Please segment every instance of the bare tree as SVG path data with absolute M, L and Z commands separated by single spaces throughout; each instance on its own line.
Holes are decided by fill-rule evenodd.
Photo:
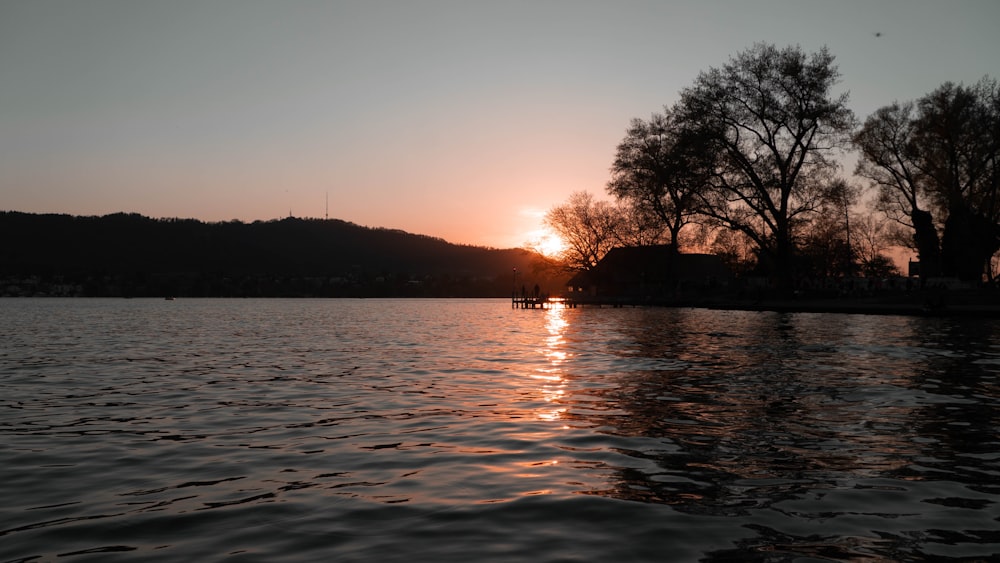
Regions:
M 829 183 L 817 209 L 817 213 L 811 215 L 808 223 L 803 221 L 797 224 L 795 231 L 796 244 L 809 263 L 808 268 L 813 276 L 818 277 L 853 276 L 856 271 L 855 241 L 852 241 L 852 209 L 857 202 L 861 192 L 860 188 L 838 178 Z
M 833 153 L 845 145 L 854 122 L 853 114 L 847 107 L 847 94 L 835 95 L 831 92 L 840 77 L 833 57 L 825 48 L 808 56 L 797 47 L 779 49 L 769 44 L 758 44 L 734 58 L 721 68 L 713 68 L 699 75 L 693 86 L 683 91 L 677 116 L 687 130 L 697 133 L 697 138 L 707 141 L 715 158 L 713 182 L 715 189 L 709 192 L 702 211 L 726 227 L 740 231 L 756 244 L 761 258 L 785 286 L 791 285 L 793 261 L 795 223 L 816 210 L 837 167 Z
M 565 242 L 566 248 L 559 257 L 568 269 L 585 271 L 593 268 L 607 252 L 617 244 L 622 232 L 623 216 L 619 208 L 608 202 L 595 200 L 590 193 L 583 191 L 573 193 L 565 204 L 555 206 L 546 213 L 544 223 Z
M 942 274 L 977 282 L 989 269 L 989 260 L 1000 248 L 1000 107 L 1000 91 L 995 80 L 985 78 L 972 87 L 947 83 L 914 103 L 894 104 L 880 109 L 868 119 L 853 141 L 863 154 L 856 173 L 867 178 L 880 188 L 880 202 L 891 218 L 908 225 L 912 228 L 923 277 Z
M 676 252 L 680 245 L 682 229 L 699 214 L 700 194 L 708 185 L 704 167 L 696 165 L 700 147 L 695 146 L 698 137 L 686 133 L 676 121 L 672 111 L 667 108 L 663 114 L 655 114 L 647 121 L 633 119 L 622 142 L 618 145 L 615 159 L 611 168 L 612 178 L 607 186 L 610 193 L 629 205 L 640 218 L 660 220 L 669 234 L 669 243 Z
M 757 256 L 753 241 L 740 231 L 725 229 L 712 230 L 713 236 L 709 247 L 711 251 L 722 259 L 733 273 L 742 275 L 751 272 L 756 266 Z
M 942 270 L 944 274 L 970 281 L 980 281 L 990 258 L 1000 247 L 1000 187 L 997 183 L 997 168 L 1000 157 L 1000 116 L 997 112 L 998 87 L 996 81 L 983 79 L 979 84 L 969 87 L 947 83 L 917 102 L 916 142 L 920 149 L 919 163 L 930 181 L 929 186 L 940 213 L 947 216 L 941 239 Z
M 853 252 L 845 236 L 843 217 L 834 213 L 818 215 L 807 230 L 803 231 L 797 242 L 799 257 L 798 272 L 814 279 L 841 277 L 849 277 L 853 269 Z
M 923 273 L 922 277 L 940 275 L 940 242 L 931 212 L 927 210 L 925 190 L 925 175 L 917 162 L 919 149 L 916 143 L 913 119 L 914 103 L 894 103 L 878 110 L 868 118 L 852 140 L 862 156 L 856 167 L 855 174 L 868 179 L 878 188 L 877 208 L 891 220 L 913 230 L 913 245 L 917 251 Z
M 900 273 L 891 258 L 886 254 L 887 249 L 895 244 L 892 228 L 892 224 L 878 217 L 874 209 L 871 213 L 861 213 L 853 216 L 851 224 L 852 248 L 862 274 L 868 277 L 887 277 Z
M 615 206 L 620 217 L 620 223 L 615 235 L 616 246 L 644 246 L 660 244 L 673 240 L 668 233 L 666 227 L 659 217 L 647 207 L 639 205 L 634 202 L 626 200 L 617 202 Z

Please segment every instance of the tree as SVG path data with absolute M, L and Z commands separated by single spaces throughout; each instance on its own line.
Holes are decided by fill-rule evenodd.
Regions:
M 933 198 L 940 212 L 947 215 L 941 241 L 942 270 L 944 274 L 969 281 L 980 281 L 990 258 L 1000 247 L 1000 187 L 997 183 L 997 168 L 1000 155 L 1000 139 L 997 134 L 1000 120 L 997 110 L 998 87 L 995 81 L 983 79 L 979 84 L 969 87 L 947 83 L 918 101 L 918 115 L 915 125 L 921 167 L 929 179 Z
M 594 201 L 592 194 L 581 191 L 573 193 L 565 204 L 555 206 L 546 213 L 544 223 L 565 242 L 566 248 L 560 257 L 566 268 L 571 270 L 586 271 L 592 269 L 611 248 L 620 244 L 624 238 L 635 236 L 641 238 L 644 232 L 640 223 L 626 220 L 627 216 L 621 207 L 605 201 Z
M 713 232 L 714 236 L 710 245 L 711 252 L 719 256 L 733 274 L 742 275 L 750 273 L 756 266 L 756 253 L 751 240 L 742 232 L 734 230 L 720 229 Z
M 615 243 L 619 246 L 644 246 L 662 244 L 668 235 L 665 227 L 659 216 L 646 207 L 642 206 L 630 201 L 619 201 L 614 205 L 620 218 L 620 224 L 614 234 Z
M 913 245 L 917 251 L 923 277 L 940 275 L 940 240 L 931 213 L 927 208 L 925 189 L 925 175 L 918 164 L 919 149 L 916 143 L 913 118 L 914 104 L 910 102 L 901 104 L 896 102 L 878 110 L 868 118 L 853 139 L 854 144 L 861 152 L 861 158 L 856 167 L 855 174 L 871 181 L 878 188 L 877 207 L 891 220 L 913 230 Z
M 850 230 L 852 239 L 852 248 L 862 275 L 870 278 L 887 277 L 900 274 L 891 258 L 885 254 L 885 249 L 894 243 L 893 233 L 890 228 L 892 224 L 875 217 L 873 213 L 859 214 L 852 217 Z
M 693 86 L 682 91 L 677 118 L 694 137 L 707 146 L 712 157 L 712 190 L 706 192 L 703 212 L 725 227 L 740 231 L 755 243 L 760 258 L 785 287 L 791 286 L 794 249 L 794 232 L 797 222 L 816 210 L 838 165 L 831 157 L 834 151 L 845 145 L 854 122 L 853 114 L 847 107 L 847 94 L 836 96 L 831 92 L 839 77 L 834 58 L 825 48 L 808 56 L 797 47 L 778 48 L 767 44 L 758 44 L 733 58 L 727 65 L 701 73 Z
M 611 168 L 612 178 L 607 186 L 609 193 L 626 202 L 634 209 L 636 216 L 659 219 L 669 234 L 669 244 L 676 252 L 680 245 L 680 232 L 699 213 L 700 193 L 707 186 L 706 167 L 696 165 L 704 147 L 697 146 L 698 137 L 680 127 L 670 109 L 666 109 L 664 114 L 654 114 L 649 121 L 633 119 L 622 142 L 618 145 L 615 159 Z
M 815 279 L 841 277 L 849 277 L 849 273 L 853 268 L 853 253 L 848 241 L 844 236 L 843 218 L 832 215 L 820 215 L 810 228 L 801 238 L 799 242 L 799 258 L 797 268 L 798 272 L 808 278 Z
M 978 282 L 989 269 L 990 258 L 1000 249 L 1000 185 L 998 167 L 1000 156 L 1000 94 L 995 80 L 985 78 L 972 87 L 947 83 L 913 103 L 893 104 L 880 109 L 868 119 L 853 141 L 863 154 L 856 173 L 869 179 L 880 188 L 880 201 L 888 212 L 897 211 L 897 220 L 907 212 L 921 263 L 922 276 L 945 275 Z
M 800 228 L 801 234 L 795 238 L 803 259 L 799 261 L 806 273 L 814 277 L 852 277 L 856 270 L 856 258 L 855 245 L 852 239 L 852 219 L 851 208 L 855 205 L 860 194 L 860 189 L 841 179 L 836 179 L 828 185 L 825 195 L 807 227 Z

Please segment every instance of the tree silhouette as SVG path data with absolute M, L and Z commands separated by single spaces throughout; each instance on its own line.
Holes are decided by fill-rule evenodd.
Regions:
M 979 281 L 988 269 L 989 260 L 1000 248 L 1000 113 L 1000 91 L 995 80 L 985 78 L 971 87 L 947 83 L 913 103 L 895 103 L 876 110 L 853 139 L 862 154 L 855 173 L 872 181 L 880 190 L 880 202 L 891 217 L 913 229 L 923 277 L 938 275 L 954 276 L 967 281 Z
M 613 205 L 607 202 L 595 201 L 590 193 L 583 191 L 573 193 L 565 204 L 555 206 L 546 213 L 544 223 L 557 234 L 567 245 L 560 257 L 567 268 L 571 270 L 586 271 L 595 267 L 600 260 L 615 244 L 615 237 L 623 222 L 623 217 Z
M 876 278 L 898 275 L 899 271 L 890 258 L 884 254 L 885 248 L 894 244 L 893 234 L 889 223 L 876 217 L 870 213 L 861 213 L 852 217 L 850 228 L 852 249 L 862 275 Z
M 855 272 L 856 257 L 855 246 L 852 242 L 851 215 L 850 210 L 860 194 L 860 189 L 841 179 L 837 179 L 829 184 L 828 189 L 807 228 L 797 229 L 804 232 L 796 240 L 799 252 L 805 260 L 799 262 L 805 265 L 805 273 L 813 277 L 852 277 Z
M 666 109 L 663 114 L 654 114 L 647 122 L 636 118 L 632 121 L 622 142 L 618 145 L 615 159 L 611 168 L 612 177 L 607 186 L 609 193 L 627 202 L 644 215 L 659 218 L 669 234 L 669 244 L 676 253 L 680 245 L 680 231 L 700 213 L 701 192 L 708 187 L 707 167 L 698 164 L 707 147 L 697 142 L 702 138 L 678 123 L 672 110 Z
M 677 108 L 681 122 L 707 143 L 714 158 L 713 190 L 709 191 L 703 211 L 723 226 L 742 232 L 757 245 L 763 265 L 786 287 L 791 286 L 794 254 L 794 229 L 796 222 L 816 210 L 838 165 L 832 158 L 834 151 L 844 146 L 854 122 L 853 114 L 847 107 L 847 94 L 836 96 L 831 92 L 839 77 L 834 58 L 826 49 L 806 56 L 798 47 L 777 48 L 767 44 L 758 44 L 734 58 L 721 68 L 713 68 L 699 75 L 693 86 L 684 90 Z
M 927 207 L 924 185 L 924 174 L 917 162 L 918 150 L 915 140 L 913 117 L 914 103 L 894 103 L 879 109 L 865 120 L 864 126 L 854 135 L 853 143 L 862 152 L 854 173 L 871 181 L 878 190 L 878 207 L 889 219 L 913 230 L 913 242 L 921 264 L 922 277 L 940 275 L 940 240 L 930 212 Z

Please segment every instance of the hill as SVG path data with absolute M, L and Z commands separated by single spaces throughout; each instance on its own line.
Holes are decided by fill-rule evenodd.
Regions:
M 0 295 L 167 296 L 323 296 L 338 297 L 415 296 L 498 297 L 511 295 L 514 268 L 521 272 L 516 283 L 539 283 L 544 289 L 557 291 L 564 279 L 538 273 L 539 256 L 521 249 L 494 249 L 448 243 L 441 239 L 389 229 L 364 227 L 340 220 L 286 218 L 272 221 L 208 223 L 190 219 L 155 219 L 136 214 L 117 213 L 101 217 L 0 212 L 0 236 L 6 243 L 0 247 Z

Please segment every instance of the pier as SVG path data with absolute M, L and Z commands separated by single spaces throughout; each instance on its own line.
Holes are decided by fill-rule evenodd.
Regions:
M 547 295 L 533 296 L 522 296 L 514 295 L 512 298 L 512 309 L 539 309 L 562 308 L 575 308 L 586 305 L 601 307 L 607 306 L 620 307 L 623 305 L 617 302 L 609 302 L 598 300 L 581 300 L 563 297 L 551 297 Z
M 554 300 L 546 296 L 512 296 L 512 309 L 545 309 L 553 306 L 557 303 L 561 304 L 563 300 Z
M 614 308 L 631 307 L 638 307 L 655 305 L 680 306 L 678 303 L 628 299 L 616 298 L 589 298 L 551 297 L 546 295 L 534 296 L 527 295 L 523 296 L 515 294 L 512 298 L 512 309 L 539 309 L 562 308 L 574 309 L 578 307 Z

